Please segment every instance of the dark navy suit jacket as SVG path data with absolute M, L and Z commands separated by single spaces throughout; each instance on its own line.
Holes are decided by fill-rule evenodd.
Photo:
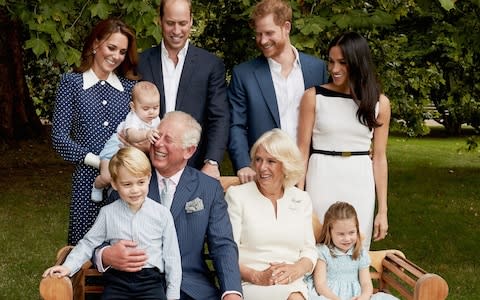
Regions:
M 189 161 L 189 165 L 198 169 L 202 167 L 205 159 L 215 160 L 220 163 L 223 159 L 228 140 L 229 114 L 229 108 L 226 96 L 225 68 L 223 62 L 216 56 L 204 50 L 189 44 L 178 88 L 175 110 L 186 112 L 196 119 L 202 127 L 202 136 L 196 152 Z M 161 58 L 161 45 L 145 50 L 140 56 L 138 71 L 144 80 L 153 82 L 159 90 L 161 99 L 160 106 L 160 118 L 165 114 L 165 97 Z
M 246 62 L 234 67 L 232 74 L 232 78 L 228 91 L 228 99 L 230 106 L 230 116 L 229 153 L 235 169 L 237 170 L 250 165 L 250 158 L 249 153 L 250 149 L 257 139 L 264 133 L 272 129 L 281 127 L 276 96 L 273 81 L 267 60 L 263 55 L 250 61 Z M 299 57 L 305 84 L 305 89 L 326 83 L 328 78 L 325 62 L 315 57 L 299 52 Z
M 182 262 L 182 276 L 181 291 L 196 299 L 213 299 L 218 300 L 225 291 L 236 291 L 241 293 L 241 280 L 238 261 L 238 249 L 233 237 L 232 229 L 227 209 L 227 204 L 224 198 L 224 193 L 219 181 L 208 176 L 197 170 L 187 166 L 182 175 L 175 192 L 171 208 L 177 233 Z M 209 251 L 220 283 L 220 292 L 213 284 L 203 257 L 205 236 L 207 238 Z M 160 202 L 157 175 L 153 169 L 148 196 L 152 199 Z M 186 209 L 187 203 L 198 198 L 203 204 L 203 209 L 189 213 Z

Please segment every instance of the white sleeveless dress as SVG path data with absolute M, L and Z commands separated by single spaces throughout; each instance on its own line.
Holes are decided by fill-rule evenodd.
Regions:
M 345 157 L 320 154 L 312 154 L 309 160 L 306 178 L 306 190 L 310 195 L 313 205 L 313 209 L 322 223 L 327 209 L 334 203 L 338 201 L 348 202 L 355 207 L 359 220 L 361 234 L 365 237 L 363 243 L 365 249 L 369 250 L 372 233 L 375 203 L 375 185 L 371 158 L 367 155 L 362 155 Z M 318 150 L 350 152 L 355 151 L 366 151 L 370 149 L 373 131 L 358 121 L 356 114 L 359 107 L 349 95 L 334 92 L 321 87 L 316 87 L 316 102 L 315 121 L 312 136 L 312 147 Z

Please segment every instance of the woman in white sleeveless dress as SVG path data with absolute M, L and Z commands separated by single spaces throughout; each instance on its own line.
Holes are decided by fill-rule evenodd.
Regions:
M 376 77 L 375 71 L 367 41 L 357 33 L 349 32 L 336 37 L 330 44 L 328 50 L 329 55 L 328 68 L 331 78 L 329 83 L 308 89 L 303 96 L 300 109 L 298 132 L 298 144 L 307 165 L 306 180 L 299 183 L 311 196 L 314 211 L 322 223 L 325 211 L 336 201 L 344 201 L 353 205 L 358 214 L 365 249 L 369 249 L 373 231 L 374 240 L 384 239 L 388 230 L 387 207 L 387 180 L 388 174 L 386 152 L 390 118 L 390 106 L 389 99 L 381 93 L 381 89 Z M 377 199 L 377 214 L 374 220 L 375 198 Z M 314 150 L 309 159 L 311 142 Z

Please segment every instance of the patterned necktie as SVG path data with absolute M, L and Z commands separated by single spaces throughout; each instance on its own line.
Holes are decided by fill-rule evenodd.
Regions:
M 163 186 L 164 186 L 161 192 L 161 203 L 166 207 L 169 209 L 170 209 L 172 201 L 173 196 L 171 190 L 170 182 L 168 178 L 162 178 Z

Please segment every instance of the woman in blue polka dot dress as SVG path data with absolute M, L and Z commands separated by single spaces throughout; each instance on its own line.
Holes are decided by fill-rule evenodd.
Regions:
M 75 167 L 72 178 L 72 195 L 71 199 L 68 238 L 68 244 L 75 245 L 82 238 L 92 225 L 103 203 L 95 203 L 90 200 L 93 182 L 98 173 L 98 169 L 85 164 L 85 159 L 98 155 L 108 138 L 115 132 L 118 125 L 127 115 L 131 98 L 131 91 L 137 79 L 136 68 L 138 60 L 137 55 L 135 32 L 123 22 L 117 19 L 108 19 L 99 22 L 93 29 L 85 42 L 81 57 L 81 64 L 74 72 L 63 74 L 57 91 L 53 119 L 52 140 L 54 149 L 61 155 L 64 160 L 74 163 Z

